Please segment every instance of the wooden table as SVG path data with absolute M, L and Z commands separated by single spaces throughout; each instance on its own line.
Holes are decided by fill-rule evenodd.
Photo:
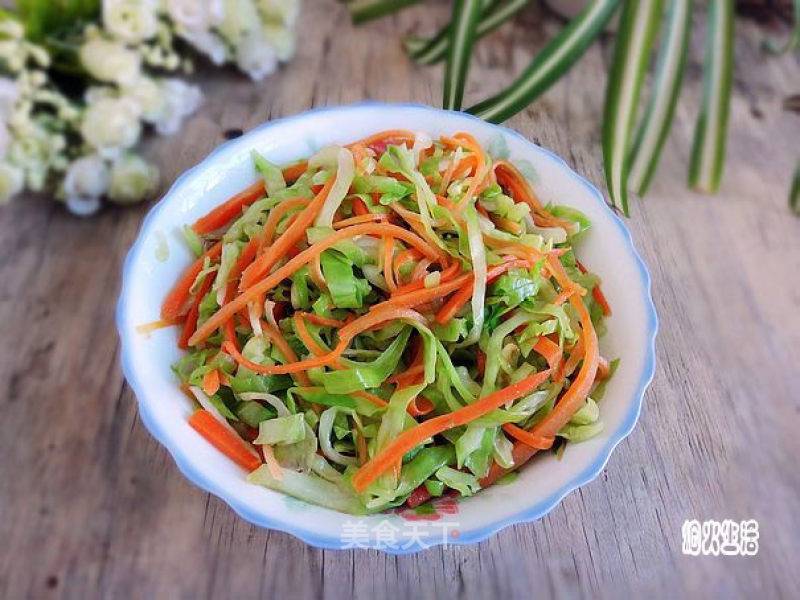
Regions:
M 237 517 L 224 503 L 190 485 L 138 420 L 135 399 L 121 377 L 113 316 L 123 258 L 148 207 L 107 210 L 90 220 L 78 220 L 44 198 L 26 197 L 0 209 L 0 377 L 4 387 L 0 426 L 0 597 L 281 597 L 446 597 L 461 594 L 506 597 L 649 593 L 656 596 L 800 597 L 800 545 L 798 444 L 800 382 L 800 220 L 786 210 L 786 189 L 800 149 L 800 116 L 782 110 L 784 98 L 800 91 L 800 64 L 796 56 L 768 60 L 757 50 L 762 34 L 744 23 L 736 50 L 737 68 L 726 179 L 720 196 L 706 198 L 683 190 L 699 88 L 699 45 L 688 68 L 688 86 L 651 197 L 634 203 L 629 225 L 654 279 L 653 293 L 661 321 L 657 371 L 637 429 L 616 450 L 601 477 L 573 493 L 539 522 L 512 527 L 476 546 L 432 549 L 414 556 L 396 557 L 373 551 L 320 551 L 282 533 L 259 530 Z M 162 165 L 164 187 L 222 141 L 225 132 L 316 106 L 366 100 L 440 102 L 441 69 L 424 70 L 409 64 L 399 46 L 398 33 L 433 27 L 420 7 L 354 31 L 338 2 L 313 0 L 305 2 L 298 56 L 287 69 L 256 87 L 232 72 L 202 75 L 208 102 L 177 137 L 148 141 L 147 153 Z M 610 49 L 607 42 L 593 47 L 578 67 L 543 99 L 507 124 L 559 154 L 597 185 L 602 184 L 599 130 L 604 80 Z M 467 100 L 476 100 L 507 82 L 558 24 L 533 7 L 517 21 L 480 44 L 470 78 Z M 681 524 L 689 519 L 758 519 L 761 547 L 756 557 L 690 557 L 681 555 Z M 435 2 L 429 13 L 442 23 L 447 7 Z

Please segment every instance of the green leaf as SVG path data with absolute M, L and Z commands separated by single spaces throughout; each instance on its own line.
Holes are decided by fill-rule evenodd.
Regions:
M 384 16 L 413 5 L 419 2 L 419 0 L 354 0 L 348 3 L 352 21 L 357 24 Z
M 363 304 L 363 299 L 370 291 L 370 284 L 362 279 L 355 277 L 351 261 L 337 251 L 324 251 L 321 256 L 321 267 L 325 280 L 328 285 L 328 290 L 335 306 L 339 308 L 360 308 Z
M 603 152 L 606 180 L 611 201 L 614 206 L 620 204 L 624 213 L 628 216 L 628 181 L 632 135 L 640 91 L 645 75 L 662 10 L 662 0 L 625 0 L 606 93 L 603 127 Z
M 705 192 L 714 193 L 718 190 L 721 180 L 724 163 L 732 81 L 733 60 L 734 13 L 733 0 L 711 0 L 709 6 L 704 63 L 704 77 L 700 111 L 697 121 L 690 163 L 689 185 L 694 189 Z
M 26 30 L 27 37 L 32 41 L 37 42 L 41 41 L 58 29 L 66 29 L 78 22 L 87 22 L 96 20 L 100 13 L 100 0 L 17 0 L 16 6 Z
M 450 34 L 450 45 L 448 50 L 445 70 L 443 108 L 451 110 L 460 110 L 469 66 L 471 52 L 477 25 L 481 12 L 481 0 L 454 0 L 452 18 L 452 28 Z
M 446 58 L 450 45 L 451 24 L 449 23 L 429 40 L 414 37 L 406 38 L 404 42 L 407 51 L 414 60 L 421 64 L 429 65 L 434 64 Z M 475 34 L 476 39 L 483 37 L 509 20 L 527 4 L 529 0 L 512 0 L 506 1 L 498 0 L 493 2 L 484 2 L 484 7 Z
M 603 29 L 616 10 L 620 0 L 592 0 L 583 11 L 577 16 L 535 56 L 521 76 L 509 87 L 498 94 L 466 110 L 485 120 L 495 123 L 502 122 L 523 109 L 552 85 L 580 58 Z
M 656 169 L 661 151 L 671 126 L 681 87 L 689 47 L 693 6 L 693 0 L 671 0 L 667 22 L 661 34 L 663 38 L 657 62 L 651 100 L 634 144 L 632 164 L 630 168 L 631 188 L 641 195 L 645 194 Z

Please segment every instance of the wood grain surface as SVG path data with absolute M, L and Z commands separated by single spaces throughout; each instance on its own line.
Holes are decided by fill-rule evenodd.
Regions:
M 479 545 L 433 549 L 401 558 L 374 551 L 320 551 L 282 533 L 257 529 L 236 516 L 224 503 L 190 485 L 138 420 L 135 398 L 122 380 L 113 316 L 123 260 L 148 206 L 107 210 L 93 219 L 78 220 L 47 199 L 29 196 L 0 209 L 0 513 L 0 598 L 236 598 L 263 597 L 390 598 L 605 596 L 800 598 L 800 468 L 800 221 L 785 208 L 788 183 L 800 150 L 800 117 L 781 108 L 786 97 L 800 92 L 800 62 L 797 57 L 767 58 L 757 49 L 763 33 L 742 22 L 736 48 L 736 74 L 726 175 L 721 195 L 706 198 L 684 190 L 700 85 L 701 27 L 696 32 L 687 85 L 651 196 L 634 204 L 629 228 L 650 269 L 661 328 L 657 343 L 658 367 L 637 429 L 618 447 L 600 478 L 567 496 L 545 519 L 509 528 Z M 298 58 L 278 74 L 257 86 L 232 72 L 200 72 L 207 103 L 178 136 L 147 141 L 147 154 L 161 165 L 165 189 L 180 172 L 197 163 L 233 129 L 246 130 L 266 120 L 318 106 L 374 100 L 440 103 L 441 68 L 421 69 L 407 62 L 398 42 L 400 32 L 429 32 L 446 18 L 447 4 L 435 2 L 353 30 L 341 5 L 333 0 L 306 0 L 301 20 Z M 610 43 L 596 44 L 563 82 L 507 124 L 559 154 L 598 186 L 602 184 L 599 126 Z M 533 6 L 516 21 L 480 43 L 467 89 L 468 101 L 478 101 L 509 80 L 560 24 Z M 681 524 L 689 519 L 758 519 L 761 547 L 756 557 L 689 557 L 681 555 Z

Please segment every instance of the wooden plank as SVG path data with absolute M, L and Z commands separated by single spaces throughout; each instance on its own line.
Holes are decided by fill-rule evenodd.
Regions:
M 432 549 L 414 556 L 396 557 L 373 551 L 339 552 L 315 550 L 285 534 L 257 529 L 235 516 L 225 504 L 187 484 L 168 455 L 142 428 L 130 390 L 121 381 L 113 313 L 122 261 L 147 207 L 111 209 L 90 220 L 75 219 L 40 197 L 23 198 L 0 210 L 0 379 L 6 387 L 0 430 L 0 597 L 357 597 L 548 596 L 703 595 L 800 597 L 796 554 L 800 525 L 795 513 L 800 477 L 796 467 L 800 346 L 800 222 L 785 209 L 786 187 L 797 156 L 800 120 L 780 107 L 800 78 L 798 58 L 765 59 L 757 49 L 761 33 L 744 24 L 737 45 L 737 69 L 728 167 L 721 195 L 702 198 L 683 189 L 700 84 L 699 63 L 689 64 L 688 84 L 651 198 L 634 203 L 630 228 L 653 276 L 655 298 L 662 325 L 657 345 L 659 364 L 638 428 L 616 451 L 600 478 L 569 496 L 544 520 L 508 529 L 476 546 Z M 200 74 L 208 100 L 179 136 L 147 142 L 147 153 L 161 165 L 165 184 L 206 155 L 232 129 L 248 129 L 265 120 L 302 111 L 308 107 L 370 99 L 438 104 L 441 68 L 421 69 L 407 62 L 398 43 L 399 32 L 429 29 L 446 18 L 447 3 L 435 3 L 352 30 L 339 3 L 321 0 L 304 4 L 298 58 L 288 67 L 258 86 L 231 72 Z M 544 98 L 510 121 L 508 125 L 555 151 L 596 184 L 602 184 L 599 131 L 608 42 L 593 47 L 577 68 Z M 467 103 L 500 89 L 559 25 L 533 6 L 512 26 L 504 27 L 479 45 L 467 90 Z M 691 558 L 680 555 L 680 526 L 686 518 L 759 519 L 762 550 L 753 558 Z

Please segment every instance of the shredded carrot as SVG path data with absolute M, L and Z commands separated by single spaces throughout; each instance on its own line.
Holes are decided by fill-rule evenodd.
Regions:
M 220 372 L 216 369 L 212 369 L 205 374 L 202 381 L 202 389 L 205 394 L 209 396 L 216 394 L 220 387 Z
M 598 284 L 593 287 L 592 294 L 594 299 L 601 308 L 605 317 L 611 316 L 612 312 L 609 304 L 601 288 L 600 284 Z M 583 264 L 576 259 L 576 264 L 582 273 L 587 273 L 587 270 Z
M 202 235 L 216 230 L 227 224 L 242 213 L 242 209 L 252 204 L 265 194 L 265 186 L 263 181 L 258 181 L 241 192 L 235 195 L 226 202 L 212 210 L 206 215 L 197 220 L 191 227 L 197 233 Z
M 287 363 L 292 364 L 297 362 L 298 358 L 286 339 L 274 326 L 267 322 L 261 322 L 262 330 L 272 344 L 276 346 L 283 356 Z M 311 382 L 306 373 L 302 372 L 296 372 L 296 378 L 299 383 L 304 386 L 310 386 Z
M 511 423 L 507 423 L 502 426 L 504 431 L 513 437 L 531 448 L 538 450 L 550 449 L 556 438 L 546 438 L 535 435 Z
M 267 465 L 271 475 L 275 479 L 279 481 L 283 479 L 283 473 L 279 463 L 276 459 L 271 445 L 265 444 L 261 445 L 262 453 L 264 457 L 264 461 Z
M 139 325 L 135 327 L 137 333 L 147 335 L 158 330 L 180 324 L 180 320 L 170 320 L 161 319 Z
M 204 340 L 250 301 L 272 289 L 276 285 L 296 271 L 301 266 L 311 261 L 313 257 L 342 240 L 369 233 L 384 234 L 390 234 L 417 248 L 424 254 L 431 256 L 434 252 L 425 242 L 409 231 L 390 224 L 379 223 L 352 226 L 333 233 L 300 253 L 274 272 L 261 281 L 249 288 L 232 301 L 221 308 L 198 329 L 189 341 L 190 345 L 196 345 Z
M 196 329 L 199 312 L 199 305 L 210 289 L 213 283 L 214 278 L 213 273 L 205 277 L 193 301 L 185 319 L 178 345 L 180 349 L 188 349 L 188 340 Z
M 562 357 L 562 350 L 559 344 L 554 342 L 545 336 L 539 338 L 533 348 L 535 351 L 543 356 L 551 369 L 556 369 L 560 362 Z
M 401 280 L 400 267 L 407 262 L 421 258 L 422 254 L 414 248 L 408 248 L 395 255 L 393 269 L 394 278 L 399 287 Z
M 217 242 L 195 261 L 181 276 L 163 301 L 161 309 L 161 319 L 172 321 L 176 319 L 184 313 L 190 294 L 191 289 L 197 277 L 202 270 L 206 258 L 213 260 L 220 256 L 222 248 L 222 242 Z
M 371 213 L 364 202 L 361 198 L 354 198 L 352 203 L 353 211 L 356 216 L 361 216 L 366 215 Z
M 392 320 L 405 319 L 425 322 L 424 317 L 415 311 L 406 308 L 385 306 L 381 309 L 371 311 L 342 328 L 339 332 L 339 340 L 337 346 L 329 353 L 303 361 L 299 361 L 284 365 L 274 365 L 270 366 L 257 364 L 247 359 L 230 343 L 226 342 L 222 345 L 222 350 L 227 353 L 237 362 L 258 373 L 267 374 L 279 374 L 298 373 L 312 368 L 326 366 L 334 363 L 348 346 L 350 341 L 358 334 L 376 325 Z
M 468 275 L 468 279 L 464 283 L 464 287 L 456 286 L 459 291 L 450 298 L 436 315 L 435 321 L 441 325 L 447 324 L 471 299 L 473 290 L 472 283 L 472 275 Z M 522 260 L 510 260 L 491 268 L 487 273 L 487 284 L 492 282 L 508 270 L 513 268 L 530 267 L 531 265 L 530 261 Z
M 296 312 L 292 318 L 297 335 L 303 343 L 310 351 L 315 356 L 321 356 L 326 354 L 326 350 L 320 346 L 311 336 L 306 326 L 302 313 Z
M 260 248 L 264 248 L 271 245 L 278 225 L 283 217 L 290 211 L 299 208 L 308 206 L 311 200 L 306 198 L 291 198 L 280 203 L 270 210 L 269 214 L 259 238 L 260 242 Z
M 378 477 L 388 469 L 405 454 L 431 437 L 458 426 L 463 425 L 481 417 L 499 407 L 532 392 L 548 379 L 550 373 L 549 369 L 535 374 L 457 410 L 428 420 L 403 432 L 386 446 L 354 474 L 351 481 L 353 486 L 358 493 L 362 492 Z
M 207 411 L 202 409 L 196 411 L 189 419 L 189 424 L 209 442 L 222 453 L 248 471 L 253 471 L 262 463 L 255 455 L 250 445 L 227 429 Z
M 328 289 L 328 287 L 322 272 L 321 263 L 321 254 L 316 256 L 315 256 L 309 264 L 309 275 L 311 279 L 318 288 L 323 291 Z
M 388 220 L 388 215 L 377 213 L 365 213 L 367 214 L 358 215 L 349 218 L 343 219 L 333 223 L 333 229 L 341 229 L 353 225 L 369 222 L 382 222 Z
M 283 234 L 276 239 L 243 273 L 240 284 L 240 290 L 245 290 L 253 286 L 258 279 L 269 273 L 272 267 L 284 256 L 286 252 L 305 236 L 307 229 L 319 213 L 336 179 L 335 176 L 329 179 L 322 190 L 305 208 Z

